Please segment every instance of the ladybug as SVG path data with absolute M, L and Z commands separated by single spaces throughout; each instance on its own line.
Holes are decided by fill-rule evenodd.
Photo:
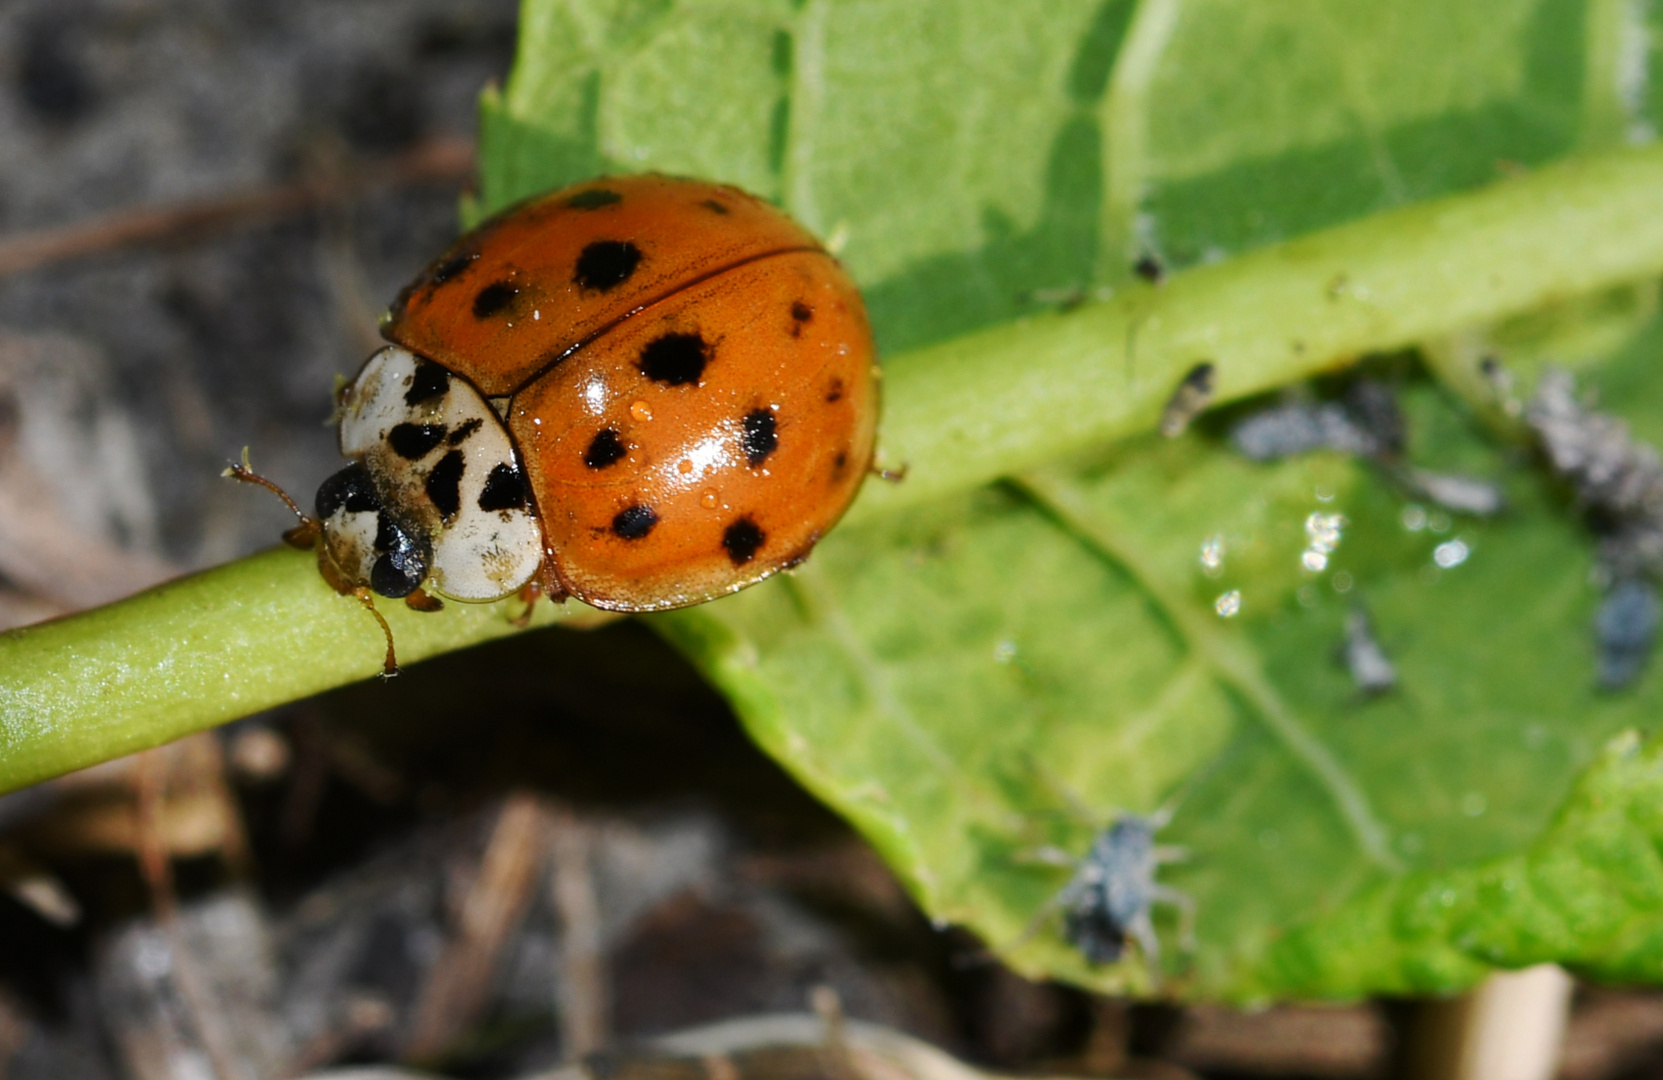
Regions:
M 400 292 L 380 325 L 387 342 L 339 393 L 340 447 L 349 463 L 319 487 L 315 512 L 287 537 L 316 550 L 325 580 L 374 609 L 371 592 L 431 611 L 444 599 L 484 603 L 512 595 L 570 597 L 613 612 L 643 612 L 682 607 L 731 593 L 800 563 L 845 511 L 872 465 L 877 407 L 875 349 L 861 297 L 843 269 L 809 233 L 776 208 L 733 187 L 657 175 L 597 179 L 522 202 L 467 233 Z M 244 467 L 229 470 L 237 478 L 274 487 Z M 386 671 L 396 670 L 389 632 Z

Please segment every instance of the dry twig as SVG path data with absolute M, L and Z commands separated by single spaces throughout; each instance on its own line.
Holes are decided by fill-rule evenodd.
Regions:
M 562 1046 L 567 1056 L 576 1059 L 604 1048 L 610 1040 L 610 987 L 604 950 L 601 913 L 591 863 L 592 837 L 587 827 L 570 813 L 562 813 L 554 824 L 550 850 L 552 876 L 551 897 L 562 926 L 557 987 Z
M 413 1062 L 434 1058 L 473 1024 L 486 1003 L 502 950 L 523 918 L 531 902 L 546 847 L 548 812 L 535 795 L 520 793 L 510 797 L 499 814 L 476 875 L 462 903 L 458 929 L 428 973 L 417 1002 L 402 1057 Z
M 180 929 L 170 854 L 160 823 L 162 806 L 166 796 L 166 773 L 156 750 L 140 754 L 134 776 L 137 811 L 137 851 L 141 872 L 150 891 L 155 916 L 168 940 L 175 980 L 197 1034 L 219 1080 L 245 1080 L 246 1075 L 224 1020 Z
M 261 220 L 304 212 L 321 205 L 347 201 L 372 190 L 429 183 L 458 183 L 470 176 L 474 167 L 472 142 L 450 139 L 427 142 L 384 164 L 365 167 L 347 175 L 255 190 L 239 194 L 161 206 L 134 208 L 73 225 L 0 238 L 0 277 L 76 258 L 100 254 L 140 244 L 174 240 L 242 226 Z

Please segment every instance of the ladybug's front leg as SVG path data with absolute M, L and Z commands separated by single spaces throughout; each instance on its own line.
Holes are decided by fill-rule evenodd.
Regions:
M 360 586 L 352 590 L 352 594 L 370 613 L 381 627 L 385 637 L 386 647 L 382 677 L 389 678 L 396 676 L 399 672 L 392 631 L 384 616 L 380 613 L 374 601 L 373 595 L 368 588 Z
M 343 577 L 328 554 L 327 545 L 319 542 L 316 546 L 320 575 L 331 588 L 341 595 L 355 598 L 366 608 L 382 629 L 386 644 L 382 677 L 389 678 L 399 674 L 393 635 L 390 626 L 375 604 L 373 593 L 365 586 L 352 584 Z

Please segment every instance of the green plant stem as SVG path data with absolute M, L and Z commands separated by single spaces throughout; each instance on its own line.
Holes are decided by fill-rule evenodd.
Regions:
M 1347 363 L 1363 354 L 1397 349 L 1595 290 L 1663 274 L 1663 145 L 1576 159 L 1466 195 L 1416 204 L 1190 271 L 1071 312 L 1029 318 L 895 357 L 885 365 L 881 458 L 886 467 L 908 466 L 906 483 L 869 485 L 854 513 L 864 517 L 992 481 L 1114 439 L 1152 429 L 1175 386 L 1197 362 L 1216 365 L 1215 403 L 1250 395 Z
M 1153 426 L 1174 386 L 1199 361 L 1216 365 L 1216 402 L 1255 393 L 1376 352 L 1486 324 L 1552 300 L 1663 274 L 1663 146 L 1578 159 L 1471 194 L 1404 208 L 1134 289 L 1103 303 L 1005 325 L 889 359 L 885 368 L 882 463 L 909 469 L 903 484 L 869 483 L 852 514 L 864 518 L 963 490 Z M 9 788 L 145 747 L 371 675 L 381 658 L 380 630 L 355 601 L 330 593 L 305 554 L 275 550 L 177 581 L 105 608 L 0 636 L 0 788 Z M 510 605 L 450 605 L 438 615 L 418 615 L 390 602 L 383 605 L 406 663 L 512 632 Z M 588 608 L 544 605 L 533 625 L 568 619 Z
M 115 604 L 0 635 L 0 791 L 172 740 L 208 727 L 379 673 L 384 647 L 383 632 L 355 598 L 339 596 L 323 583 L 311 553 L 277 548 L 162 585 Z M 416 614 L 399 602 L 382 600 L 378 606 L 392 627 L 401 665 L 515 632 L 511 618 L 522 609 L 514 600 L 488 605 L 449 604 L 437 615 Z M 538 604 L 532 626 L 600 613 L 571 602 Z

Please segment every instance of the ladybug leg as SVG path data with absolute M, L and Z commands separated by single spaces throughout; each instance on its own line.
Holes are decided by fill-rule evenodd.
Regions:
M 406 605 L 413 610 L 425 613 L 430 613 L 443 610 L 444 606 L 443 601 L 418 587 L 405 598 Z
M 352 597 L 366 608 L 381 628 L 386 642 L 386 648 L 382 678 L 390 678 L 399 673 L 393 635 L 390 626 L 375 604 L 373 595 L 367 587 L 352 584 L 344 579 L 329 557 L 325 545 L 317 544 L 317 558 L 320 575 L 330 587 L 340 595 Z
M 385 636 L 386 648 L 382 678 L 389 679 L 399 674 L 392 631 L 384 616 L 380 613 L 374 601 L 373 595 L 367 587 L 360 586 L 351 590 L 351 594 L 368 610 L 380 626 Z
M 541 582 L 535 578 L 523 585 L 517 594 L 517 598 L 524 606 L 520 613 L 510 618 L 510 623 L 517 629 L 525 629 L 530 623 L 537 601 L 543 594 L 543 587 Z
M 905 479 L 909 471 L 909 466 L 903 463 L 899 469 L 892 469 L 879 467 L 874 463 L 868 469 L 869 473 L 889 483 L 900 483 Z
M 516 598 L 525 605 L 521 612 L 509 620 L 516 629 L 524 629 L 529 625 L 538 600 L 545 597 L 556 603 L 564 603 L 569 595 L 554 573 L 552 560 L 545 558 L 534 577 L 521 588 Z
M 299 550 L 311 550 L 316 547 L 321 536 L 321 529 L 318 522 L 314 520 L 306 520 L 301 524 L 285 531 L 281 537 L 284 543 Z

